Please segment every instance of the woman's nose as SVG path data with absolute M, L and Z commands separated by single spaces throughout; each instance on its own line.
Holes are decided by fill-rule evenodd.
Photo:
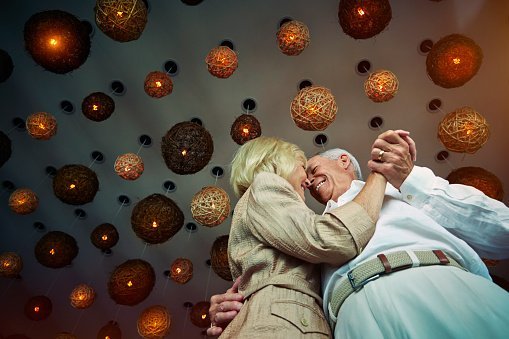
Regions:
M 308 179 L 309 178 L 306 178 L 305 183 L 306 188 L 309 188 L 312 184 L 313 181 Z

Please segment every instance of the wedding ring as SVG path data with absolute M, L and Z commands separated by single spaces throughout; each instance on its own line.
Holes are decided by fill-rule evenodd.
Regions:
M 378 155 L 378 161 L 382 161 L 381 162 L 383 161 L 383 156 L 385 152 L 384 150 L 380 150 L 379 154 Z

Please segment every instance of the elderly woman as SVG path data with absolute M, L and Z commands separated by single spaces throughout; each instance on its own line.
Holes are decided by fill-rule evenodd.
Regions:
M 235 208 L 230 232 L 228 249 L 230 266 L 233 277 L 243 276 L 238 289 L 245 297 L 244 305 L 239 313 L 223 332 L 220 338 L 327 338 L 332 335 L 322 310 L 320 291 L 320 266 L 315 263 L 327 263 L 338 266 L 358 255 L 372 236 L 383 198 L 386 181 L 380 174 L 371 174 L 364 189 L 353 201 L 322 215 L 317 215 L 304 204 L 304 193 L 308 183 L 305 170 L 306 158 L 303 152 L 295 145 L 276 138 L 263 136 L 246 143 L 239 148 L 232 162 L 231 183 L 235 192 L 240 198 Z

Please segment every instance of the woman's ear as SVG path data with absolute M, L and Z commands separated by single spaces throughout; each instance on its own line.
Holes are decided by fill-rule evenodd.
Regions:
M 347 169 L 349 166 L 351 161 L 350 160 L 349 156 L 346 154 L 341 154 L 339 158 L 338 157 L 338 162 L 341 167 L 345 169 Z

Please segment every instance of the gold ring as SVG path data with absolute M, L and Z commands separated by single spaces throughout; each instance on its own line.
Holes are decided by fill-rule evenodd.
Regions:
M 384 150 L 380 150 L 380 151 L 378 155 L 378 161 L 382 161 L 383 156 L 385 152 Z

